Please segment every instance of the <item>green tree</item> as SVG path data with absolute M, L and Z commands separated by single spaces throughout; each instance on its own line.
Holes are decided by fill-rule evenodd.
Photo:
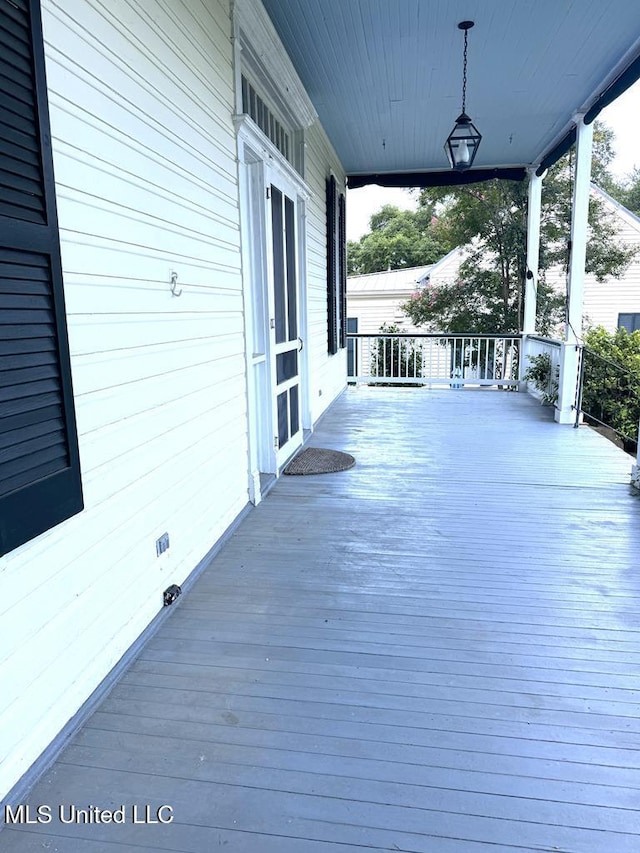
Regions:
M 623 327 L 612 334 L 600 326 L 588 331 L 585 336 L 584 371 L 582 410 L 588 415 L 612 428 L 625 438 L 625 448 L 630 451 L 635 447 L 640 416 L 640 330 L 629 334 Z
M 349 241 L 347 245 L 347 269 L 349 275 L 363 274 L 407 267 L 412 267 L 436 263 L 448 250 L 440 239 L 432 205 L 426 202 L 416 211 L 401 210 L 394 205 L 386 205 L 370 217 L 370 232 L 366 234 L 358 241 Z
M 527 183 L 493 179 L 489 182 L 450 188 L 431 188 L 420 191 L 419 207 L 439 205 L 438 233 L 445 244 L 467 246 L 468 253 L 456 281 L 427 287 L 404 305 L 404 309 L 415 325 L 423 325 L 436 331 L 514 333 L 521 329 L 526 265 Z M 538 330 L 547 334 L 561 318 L 565 299 L 545 283 L 545 273 L 553 264 L 567 264 L 572 194 L 572 151 L 551 168 L 543 182 L 540 256 L 538 290 Z M 591 197 L 589 207 L 589 233 L 586 267 L 601 282 L 606 276 L 621 276 L 635 252 L 615 242 L 616 225 L 599 198 Z M 612 158 L 613 132 L 597 122 L 594 132 L 593 177 L 610 189 L 614 182 L 607 169 Z
M 619 184 L 615 184 L 607 190 L 612 196 L 636 215 L 640 217 L 640 167 L 635 167 L 629 175 Z

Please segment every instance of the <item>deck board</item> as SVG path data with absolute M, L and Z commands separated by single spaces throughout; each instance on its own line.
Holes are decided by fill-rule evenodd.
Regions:
M 361 388 L 347 392 L 322 419 L 311 443 L 354 453 L 357 467 L 334 475 L 283 478 L 247 518 L 31 795 L 30 803 L 173 805 L 176 820 L 166 826 L 59 824 L 5 828 L 0 838 L 3 852 L 26 853 L 47 847 L 67 853 L 166 850 L 205 853 L 220 847 L 240 853 L 310 853 L 395 850 L 435 853 L 538 851 L 637 853 L 640 848 L 640 498 L 628 487 L 631 459 L 589 428 L 559 427 L 539 404 L 525 395 L 494 391 Z

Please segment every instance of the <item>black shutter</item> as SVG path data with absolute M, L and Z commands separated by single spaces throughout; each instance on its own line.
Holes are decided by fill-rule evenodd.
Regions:
M 338 349 L 337 304 L 337 289 L 336 274 L 337 270 L 336 237 L 336 198 L 337 194 L 335 177 L 331 176 L 326 183 L 327 248 L 327 295 L 328 317 L 328 354 L 335 354 Z
M 61 270 L 39 0 L 0 0 L 0 556 L 81 510 L 83 506 Z
M 346 258 L 346 210 L 345 195 L 341 193 L 339 197 L 338 218 L 338 243 L 339 265 L 340 271 L 338 289 L 340 312 L 340 347 L 345 348 L 347 344 L 347 281 Z

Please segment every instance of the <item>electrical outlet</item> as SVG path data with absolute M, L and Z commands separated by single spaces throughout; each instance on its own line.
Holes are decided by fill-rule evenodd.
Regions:
M 156 552 L 158 557 L 166 551 L 167 551 L 170 545 L 169 534 L 165 533 L 156 540 Z

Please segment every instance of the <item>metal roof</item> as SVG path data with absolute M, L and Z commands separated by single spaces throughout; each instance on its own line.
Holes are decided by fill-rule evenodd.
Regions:
M 374 294 L 378 293 L 387 295 L 391 292 L 409 293 L 416 290 L 418 281 L 423 278 L 429 273 L 434 265 L 424 266 L 391 270 L 369 274 L 364 274 L 347 277 L 347 291 L 349 295 L 360 294 Z
M 262 0 L 338 154 L 349 176 L 395 175 L 399 173 L 449 171 L 443 144 L 461 107 L 463 34 L 456 25 L 466 18 L 476 22 L 469 34 L 467 110 L 483 136 L 473 170 L 537 165 L 572 129 L 575 114 L 590 109 L 611 83 L 640 56 L 640 3 L 627 0 L 374 0 Z M 640 73 L 640 62 L 628 82 Z
M 366 294 L 370 295 L 394 293 L 410 293 L 423 286 L 426 280 L 438 273 L 457 257 L 459 261 L 465 251 L 460 247 L 456 247 L 450 251 L 436 262 L 430 265 L 403 268 L 374 273 L 351 276 L 347 278 L 347 290 L 349 295 L 361 295 Z

